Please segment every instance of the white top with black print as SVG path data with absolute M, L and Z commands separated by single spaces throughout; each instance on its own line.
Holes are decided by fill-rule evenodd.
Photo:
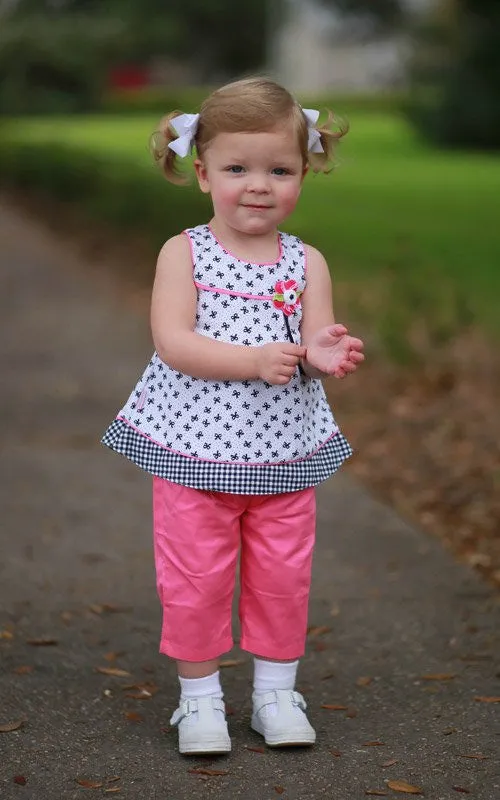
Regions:
M 304 376 L 298 368 L 289 383 L 283 386 L 272 385 L 262 380 L 229 381 L 194 378 L 172 369 L 155 353 L 129 398 L 105 433 L 102 442 L 152 474 L 194 488 L 242 494 L 271 494 L 298 490 L 312 486 L 329 477 L 351 453 L 350 447 L 340 432 L 329 408 L 321 381 Z M 303 244 L 297 237 L 280 232 L 278 261 L 267 264 L 256 264 L 243 261 L 225 250 L 207 224 L 185 231 L 191 246 L 194 282 L 198 293 L 195 332 L 213 339 L 237 345 L 258 346 L 268 342 L 291 341 L 300 344 L 301 295 L 306 285 L 306 258 Z

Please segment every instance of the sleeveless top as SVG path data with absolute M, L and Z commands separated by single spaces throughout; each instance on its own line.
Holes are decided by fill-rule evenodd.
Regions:
M 155 352 L 127 401 L 103 436 L 102 442 L 153 475 L 197 489 L 249 495 L 263 495 L 297 491 L 316 485 L 330 476 L 353 451 L 340 432 L 329 407 L 321 381 L 301 374 L 298 368 L 287 385 L 273 385 L 261 380 L 226 381 L 195 378 L 172 369 Z M 303 243 L 293 235 L 279 232 L 279 257 L 275 263 L 255 264 L 237 258 L 222 247 L 207 224 L 183 231 L 189 237 L 193 264 L 193 276 L 198 295 L 195 332 L 216 340 L 249 347 L 291 339 L 299 345 L 301 316 L 300 295 L 306 287 L 306 259 Z

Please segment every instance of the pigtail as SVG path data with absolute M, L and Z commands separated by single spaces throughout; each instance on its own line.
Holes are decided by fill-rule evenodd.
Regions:
M 171 125 L 171 120 L 183 113 L 179 111 L 172 111 L 161 120 L 158 130 L 153 133 L 150 139 L 150 149 L 155 161 L 159 163 L 166 178 L 169 182 L 179 185 L 184 185 L 188 183 L 188 179 L 178 168 L 178 155 L 167 145 L 179 137 Z
M 321 172 L 328 173 L 338 165 L 335 160 L 336 148 L 340 141 L 349 132 L 349 125 L 347 121 L 334 115 L 328 108 L 328 118 L 323 124 L 316 126 L 316 130 L 320 133 L 320 142 L 324 152 L 319 153 L 309 152 L 308 157 L 308 161 L 312 171 L 316 173 Z

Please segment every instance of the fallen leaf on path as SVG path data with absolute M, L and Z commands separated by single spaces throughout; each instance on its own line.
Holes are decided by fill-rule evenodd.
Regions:
M 193 768 L 188 769 L 188 773 L 208 776 L 224 776 L 229 774 L 229 770 L 222 770 L 203 768 Z
M 370 796 L 387 796 L 386 792 L 382 790 L 378 790 L 374 789 L 372 790 L 368 789 L 370 790 L 365 790 L 365 795 Z
M 26 777 L 21 775 L 17 775 L 13 777 L 13 782 L 18 785 L 26 785 L 27 781 Z
M 138 723 L 143 721 L 143 716 L 136 712 L 126 712 L 125 714 L 125 718 L 129 721 L 131 722 Z
M 387 768 L 393 766 L 398 763 L 398 760 L 396 759 L 391 759 L 381 764 L 382 769 L 383 768 Z
M 337 750 L 330 750 L 331 754 L 336 757 L 340 757 L 342 756 L 342 752 Z
M 120 776 L 113 776 L 109 778 L 106 778 L 106 783 L 111 784 L 109 783 L 114 783 L 122 779 L 121 778 Z
M 500 703 L 500 696 L 477 696 L 473 699 L 478 702 L 491 703 Z
M 422 680 L 429 681 L 448 681 L 456 678 L 456 674 L 452 673 L 436 673 L 434 674 L 425 674 L 420 676 Z
M 347 710 L 348 706 L 340 704 L 323 704 L 322 703 L 321 708 L 329 710 Z
M 104 786 L 103 781 L 97 781 L 85 779 L 75 779 L 77 784 L 84 788 L 92 789 L 101 788 Z
M 142 683 L 128 684 L 121 687 L 123 691 L 128 692 L 134 690 L 141 694 L 143 700 L 146 697 L 151 697 L 156 694 L 159 690 L 157 685 L 151 682 L 144 682 Z M 129 694 L 128 696 L 133 696 Z
M 7 723 L 0 724 L 0 733 L 7 733 L 15 731 L 21 728 L 25 724 L 24 720 L 18 720 L 18 721 Z
M 322 625 L 324 626 L 309 626 L 307 630 L 307 635 L 312 637 L 322 635 L 331 632 L 332 628 L 328 626 Z
M 321 680 L 323 681 L 331 679 L 335 677 L 335 674 L 333 673 L 329 673 L 323 676 L 322 676 Z
M 452 789 L 457 792 L 462 793 L 470 793 L 470 790 L 467 789 L 463 787 L 457 786 L 453 786 Z
M 125 655 L 125 651 L 116 652 L 112 651 L 105 654 L 104 655 L 104 659 L 109 662 L 113 662 L 117 660 L 119 658 Z
M 449 728 L 448 728 L 443 731 L 443 735 L 447 736 L 457 732 L 457 729 L 453 727 Z
M 27 644 L 34 646 L 54 646 L 59 644 L 58 640 L 54 638 L 47 637 L 38 638 L 32 639 L 27 640 Z
M 14 634 L 7 630 L 4 630 L 0 631 L 0 639 L 8 640 L 12 640 L 14 638 Z
M 222 668 L 229 668 L 238 666 L 242 665 L 246 663 L 245 659 L 228 659 L 220 662 L 219 667 Z
M 255 746 L 255 747 L 250 746 L 246 746 L 246 749 L 249 751 L 261 754 L 263 754 L 265 753 L 265 749 L 262 747 Z
M 98 615 L 106 614 L 130 612 L 133 609 L 130 607 L 121 606 L 113 604 L 104 603 L 102 604 L 93 604 L 89 606 L 89 610 Z
M 374 747 L 385 746 L 385 743 L 384 743 L 380 741 L 370 741 L 363 743 L 362 747 Z
M 131 673 L 125 670 L 119 668 L 107 667 L 96 667 L 95 671 L 101 674 L 117 677 L 130 677 Z
M 388 781 L 387 786 L 394 791 L 403 793 L 412 794 L 423 794 L 423 791 L 420 787 L 408 784 L 404 781 Z
M 487 760 L 490 758 L 481 754 L 461 754 L 460 757 L 469 759 L 482 760 Z
M 362 676 L 357 679 L 356 684 L 360 687 L 365 687 L 369 686 L 372 682 L 374 678 L 367 676 Z
M 146 689 L 141 690 L 136 692 L 127 692 L 125 696 L 137 700 L 147 700 L 151 699 L 153 695 Z
M 356 709 L 352 707 L 347 708 L 346 717 L 352 719 L 357 717 L 358 713 Z
M 275 786 L 274 789 L 276 792 L 276 793 L 280 795 L 284 793 L 285 790 L 284 787 L 280 786 Z
M 22 675 L 29 674 L 34 671 L 34 666 L 30 665 L 22 665 L 13 669 L 12 672 L 15 674 Z

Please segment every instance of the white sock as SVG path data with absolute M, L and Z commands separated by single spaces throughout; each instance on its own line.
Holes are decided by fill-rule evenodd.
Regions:
M 212 696 L 220 699 L 224 698 L 220 682 L 220 674 L 217 670 L 216 672 L 206 677 L 190 679 L 178 676 L 181 688 L 181 702 L 185 700 L 208 696 Z M 198 720 L 198 712 L 195 712 L 190 719 L 195 724 Z M 214 712 L 220 719 L 224 719 L 224 715 L 222 711 L 216 710 Z
M 255 697 L 276 689 L 283 690 L 293 690 L 295 686 L 296 675 L 299 661 L 287 662 L 289 663 L 265 661 L 254 657 L 254 677 L 253 688 Z M 278 709 L 277 703 L 273 703 L 265 707 L 262 712 L 269 716 L 276 716 Z

